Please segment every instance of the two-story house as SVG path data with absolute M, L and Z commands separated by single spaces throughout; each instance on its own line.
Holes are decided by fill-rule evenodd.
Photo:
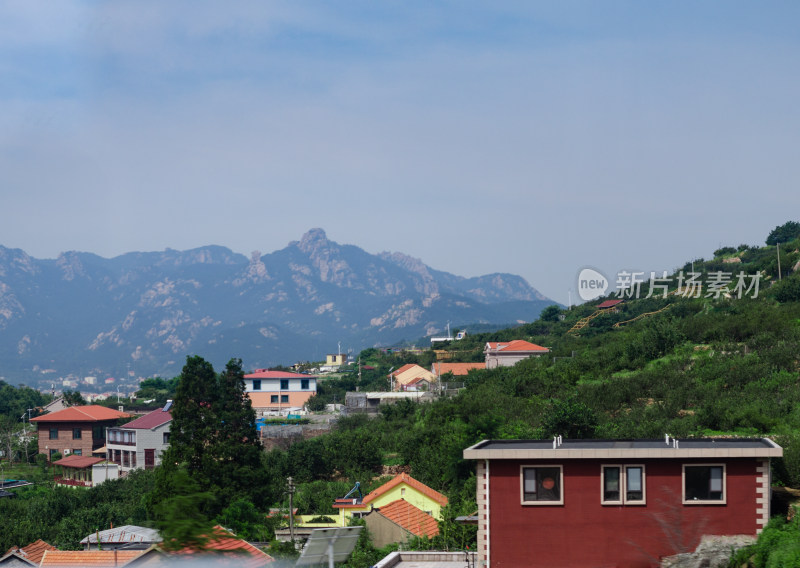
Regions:
M 245 387 L 253 408 L 259 416 L 272 411 L 278 411 L 302 407 L 317 390 L 317 376 L 265 369 L 260 369 L 244 376 Z
M 65 456 L 72 454 L 80 456 L 91 457 L 93 451 L 105 446 L 105 428 L 116 426 L 121 419 L 130 418 L 129 414 L 99 405 L 87 405 L 70 407 L 31 419 L 30 423 L 37 423 L 39 452 L 47 455 L 48 459 L 57 452 Z
M 616 566 L 621 567 L 658 566 L 661 558 L 695 550 L 703 536 L 756 536 L 768 522 L 770 514 L 770 458 L 782 456 L 782 448 L 768 439 L 666 439 L 662 440 L 562 440 L 486 440 L 464 450 L 464 458 L 477 461 L 478 549 L 479 561 L 483 566 L 578 567 Z
M 169 445 L 169 438 L 170 426 L 172 418 L 170 413 L 171 401 L 163 408 L 153 411 L 130 422 L 121 426 L 108 429 L 108 437 L 106 447 L 108 461 L 118 464 L 123 472 L 139 468 L 151 469 L 161 464 L 161 455 Z

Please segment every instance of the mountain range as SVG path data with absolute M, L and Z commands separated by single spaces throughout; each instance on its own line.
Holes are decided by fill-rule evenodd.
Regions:
M 262 255 L 258 250 L 248 257 L 216 245 L 184 251 L 134 252 L 108 259 L 86 252 L 64 252 L 56 259 L 38 260 L 18 249 L 0 248 L 0 376 L 30 383 L 42 378 L 41 373 L 106 375 L 171 376 L 178 374 L 187 354 L 199 354 L 220 366 L 231 357 L 242 357 L 246 369 L 322 359 L 339 348 L 358 350 L 444 332 L 445 324 L 512 324 L 535 320 L 542 309 L 553 303 L 518 276 L 498 273 L 469 279 L 433 269 L 416 259 L 400 253 L 370 254 L 359 248 L 330 241 L 322 229 L 313 229 L 281 250 Z

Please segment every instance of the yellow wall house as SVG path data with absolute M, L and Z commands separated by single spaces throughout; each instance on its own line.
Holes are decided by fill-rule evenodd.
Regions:
M 326 359 L 326 366 L 342 366 L 347 364 L 348 355 L 339 353 L 337 354 L 327 354 Z
M 437 520 L 441 518 L 441 508 L 449 503 L 447 497 L 406 474 L 402 473 L 396 476 L 391 480 L 368 494 L 361 499 L 357 498 L 337 499 L 332 507 L 339 510 L 339 519 L 341 526 L 346 526 L 353 516 L 363 516 L 376 508 L 380 508 L 398 500 L 404 500 L 422 511 L 427 513 Z
M 435 376 L 432 372 L 416 364 L 406 364 L 389 375 L 392 385 L 392 389 L 395 391 L 405 390 L 405 387 L 418 379 L 423 379 L 433 384 Z

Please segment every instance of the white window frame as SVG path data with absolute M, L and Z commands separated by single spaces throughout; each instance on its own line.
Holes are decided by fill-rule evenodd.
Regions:
M 564 485 L 563 464 L 527 464 L 520 466 L 519 480 L 520 482 L 520 501 L 521 505 L 544 506 L 564 505 L 564 496 L 565 490 Z M 525 498 L 524 481 L 525 483 L 524 473 L 526 469 L 542 469 L 545 468 L 557 468 L 559 471 L 559 500 L 548 500 L 526 501 Z
M 622 505 L 631 506 L 646 505 L 646 465 L 637 463 L 633 464 L 626 464 L 613 463 L 609 464 L 601 464 L 600 487 L 601 505 Z M 614 467 L 620 469 L 620 498 L 617 500 L 605 500 L 605 469 Z M 627 468 L 641 468 L 642 474 L 642 500 L 629 500 L 627 497 L 627 487 L 628 479 Z
M 725 463 L 687 463 L 682 465 L 682 477 L 681 481 L 682 501 L 684 505 L 727 505 L 727 472 Z M 696 500 L 698 499 L 687 500 L 686 495 L 686 467 L 720 467 L 722 470 L 722 498 L 718 500 Z

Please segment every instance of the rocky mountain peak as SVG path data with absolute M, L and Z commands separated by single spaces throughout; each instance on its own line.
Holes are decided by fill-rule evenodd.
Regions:
M 302 236 L 299 242 L 296 241 L 290 244 L 295 244 L 301 251 L 311 256 L 315 256 L 324 250 L 329 249 L 334 243 L 328 240 L 327 236 L 324 230 L 320 228 L 312 228 Z

